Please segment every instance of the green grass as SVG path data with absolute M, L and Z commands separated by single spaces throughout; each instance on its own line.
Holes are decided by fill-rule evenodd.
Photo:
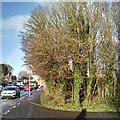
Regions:
M 118 104 L 117 102 L 113 102 L 109 103 L 107 102 L 95 103 L 91 105 L 85 106 L 80 107 L 79 105 L 75 105 L 74 103 L 68 103 L 62 106 L 63 105 L 57 105 L 54 101 L 50 101 L 47 95 L 46 97 L 44 94 L 45 93 L 41 94 L 40 101 L 41 99 L 41 104 L 45 107 L 56 110 L 60 110 L 71 111 L 82 111 L 80 110 L 85 109 L 90 112 L 117 112 L 117 108 Z
M 116 107 L 115 103 L 106 103 L 102 102 L 104 103 L 99 103 L 89 106 L 85 106 L 83 107 L 87 109 L 87 111 L 93 111 L 106 112 L 111 112 L 109 111 L 113 112 L 117 112 L 117 105 Z

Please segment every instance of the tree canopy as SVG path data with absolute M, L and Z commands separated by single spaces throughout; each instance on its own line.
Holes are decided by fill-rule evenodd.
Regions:
M 46 82 L 48 86 L 48 89 L 52 87 L 52 91 L 56 92 L 57 96 L 61 101 L 62 97 L 66 101 L 68 95 L 71 101 L 77 101 L 76 104 L 80 102 L 85 103 L 85 104 L 94 99 L 102 98 L 111 99 L 115 97 L 117 93 L 116 92 L 117 78 L 115 72 L 116 61 L 116 57 L 117 37 L 116 37 L 118 32 L 115 24 L 117 13 L 117 9 L 116 5 L 108 3 L 104 3 L 70 2 L 59 2 L 57 3 L 51 3 L 45 6 L 40 6 L 33 10 L 31 15 L 25 25 L 25 31 L 21 35 L 22 39 L 21 43 L 22 45 L 22 49 L 25 54 L 24 58 L 27 65 L 31 67 L 32 71 L 43 78 Z M 74 70 L 72 72 L 69 63 L 71 59 Z
M 19 72 L 18 76 L 20 80 L 27 79 L 28 81 L 29 77 L 29 73 L 23 70 Z
M 13 67 L 8 64 L 3 63 L 1 64 L 0 65 L 0 80 L 3 81 L 4 81 L 4 80 L 7 76 L 9 80 L 10 78 L 10 77 L 13 71 Z
M 1 65 L 0 63 L 0 71 L 1 69 L 0 73 L 5 76 L 11 74 L 13 70 L 12 66 L 11 66 L 7 64 L 2 63 Z

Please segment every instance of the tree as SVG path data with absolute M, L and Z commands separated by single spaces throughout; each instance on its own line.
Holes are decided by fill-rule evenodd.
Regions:
M 13 71 L 12 65 L 11 67 L 9 64 L 2 63 L 1 65 L 0 63 L 0 76 L 2 81 L 4 81 L 4 79 L 7 79 L 7 81 L 10 80 L 11 75 Z
M 88 3 L 66 2 L 64 3 L 52 3 L 44 7 L 40 7 L 40 6 L 33 11 L 29 19 L 25 25 L 25 31 L 21 33 L 22 40 L 21 45 L 22 43 L 22 49 L 25 54 L 25 63 L 31 67 L 32 71 L 43 78 L 50 87 L 48 88 L 52 88 L 53 93 L 56 93 L 58 98 L 60 99 L 61 95 L 67 94 L 70 89 L 71 93 L 69 94 L 71 101 L 78 100 L 78 93 L 80 98 L 81 103 L 88 102 L 93 100 L 94 97 L 100 100 L 107 99 L 111 99 L 116 93 L 114 92 L 116 88 L 116 77 L 114 67 L 116 63 L 115 60 L 115 48 L 116 44 L 114 40 L 115 36 L 114 35 L 114 19 L 113 15 L 117 12 L 111 8 L 109 3 Z M 73 66 L 73 71 L 71 71 L 69 64 L 70 60 L 72 60 Z M 56 95 L 52 94 L 51 94 L 52 97 Z
M 16 75 L 12 75 L 11 77 L 12 81 L 16 81 L 17 79 Z
M 8 68 L 6 64 L 0 64 L 0 66 L 1 70 L 0 68 L 1 72 L 0 73 L 5 76 L 8 75 L 9 71 L 8 72 Z
M 117 97 L 119 101 L 117 102 L 120 102 L 119 97 L 120 99 L 120 93 L 117 91 L 120 91 L 120 86 L 119 88 L 120 84 L 120 2 L 116 2 L 118 3 L 112 3 L 114 4 L 112 5 L 117 7 L 117 11 L 116 9 L 117 13 L 117 15 L 115 15 L 114 19 L 117 30 L 116 29 L 117 32 L 117 36 L 116 34 L 117 38 L 116 52 L 116 71 L 117 81 L 117 85 L 116 94 L 117 92 L 116 97 Z
M 117 90 L 118 96 L 118 100 L 120 97 L 120 93 L 118 91 L 120 91 L 120 87 L 119 89 L 120 83 L 120 1 L 118 4 L 119 11 L 118 12 L 118 21 L 119 19 L 118 24 L 118 41 L 119 39 L 118 44 L 118 78 L 117 76 L 118 80 L 118 90 Z M 120 103 L 120 100 L 119 101 Z
M 27 79 L 28 81 L 29 77 L 29 73 L 23 70 L 19 72 L 18 76 L 20 80 L 22 80 Z
M 2 63 L 4 64 L 0 64 L 1 70 L 1 72 L 0 73 L 4 75 L 5 76 L 9 74 L 10 73 L 12 73 L 13 69 L 10 65 L 6 64 Z
M 70 70 L 68 62 L 70 58 L 69 59 L 69 55 L 74 62 L 75 66 L 76 65 L 84 62 L 83 75 L 85 80 L 86 76 L 86 70 L 85 68 L 87 59 L 88 49 L 88 45 L 85 43 L 88 43 L 86 34 L 84 34 L 88 32 L 88 23 L 86 26 L 84 20 L 83 9 L 85 8 L 86 4 L 72 3 L 67 3 L 63 4 L 61 3 L 53 5 L 55 4 L 49 5 L 50 9 L 43 8 L 39 7 L 33 11 L 32 16 L 31 14 L 31 19 L 29 19 L 26 25 L 26 33 L 23 34 L 22 39 L 23 39 L 22 43 L 23 47 L 23 51 L 25 52 L 25 59 L 27 63 L 28 64 L 32 66 L 33 71 L 40 75 L 40 76 L 48 82 L 49 78 L 50 78 L 54 80 L 54 84 L 59 84 L 61 80 L 60 81 L 59 74 L 63 71 L 67 74 L 67 78 L 66 80 L 70 78 L 71 77 L 69 73 L 66 72 Z M 80 54 L 80 50 L 84 50 L 84 54 Z M 47 11 L 49 15 L 46 16 L 45 11 Z M 65 22 L 60 22 L 60 21 L 64 21 Z M 73 17 L 75 16 L 76 18 Z M 78 23 L 79 20 L 79 25 Z

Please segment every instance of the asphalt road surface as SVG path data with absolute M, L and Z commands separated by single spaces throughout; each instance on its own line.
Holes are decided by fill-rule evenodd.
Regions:
M 119 120 L 120 115 L 118 114 L 120 113 L 111 113 L 113 112 L 105 113 L 100 113 L 98 112 L 94 113 L 88 112 L 85 110 L 80 111 L 82 112 L 63 111 L 57 110 L 58 111 L 45 108 L 41 105 L 40 104 L 40 96 L 39 96 L 42 91 L 41 88 L 39 91 L 35 90 L 31 95 L 30 98 L 27 96 L 22 99 L 22 97 L 18 100 L 17 98 L 14 102 L 12 106 L 12 102 L 9 103 L 11 103 L 11 107 L 10 107 L 5 111 L 2 112 L 2 120 L 6 120 L 8 119 L 12 120 L 17 120 L 21 118 L 25 120 L 27 119 L 31 119 L 32 120 L 36 118 L 39 119 L 41 118 L 41 120 L 52 120 L 56 119 L 56 120 L 60 118 L 60 119 L 64 119 L 77 120 L 81 119 L 84 120 L 95 119 L 100 120 L 98 119 L 104 120 L 102 119 L 113 120 Z
M 26 92 L 23 90 L 21 91 L 20 92 L 20 98 L 16 98 L 6 99 L 1 99 L 2 109 L 2 113 L 4 113 L 9 109 L 15 105 L 13 104 L 15 104 L 24 99 L 28 94 L 28 92 Z
M 9 98 L 3 99 L 0 98 L 0 117 L 6 114 L 11 111 L 11 109 L 15 108 L 15 107 L 21 103 L 21 102 L 25 100 L 26 97 L 28 97 L 28 91 L 26 91 L 22 90 L 21 92 L 20 90 L 20 98 L 11 98 L 7 99 Z M 30 92 L 32 93 L 31 94 L 36 91 L 34 90 Z

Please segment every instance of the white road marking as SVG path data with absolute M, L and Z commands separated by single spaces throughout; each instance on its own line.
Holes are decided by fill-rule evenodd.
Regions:
M 27 97 L 25 96 L 24 96 L 20 98 L 20 102 L 21 101 Z
M 17 104 L 20 105 L 20 103 Z
M 39 91 L 39 89 L 36 90 Z
M 4 113 L 4 114 L 8 114 L 10 111 L 9 110 Z
M 15 104 L 12 108 L 16 108 Z

